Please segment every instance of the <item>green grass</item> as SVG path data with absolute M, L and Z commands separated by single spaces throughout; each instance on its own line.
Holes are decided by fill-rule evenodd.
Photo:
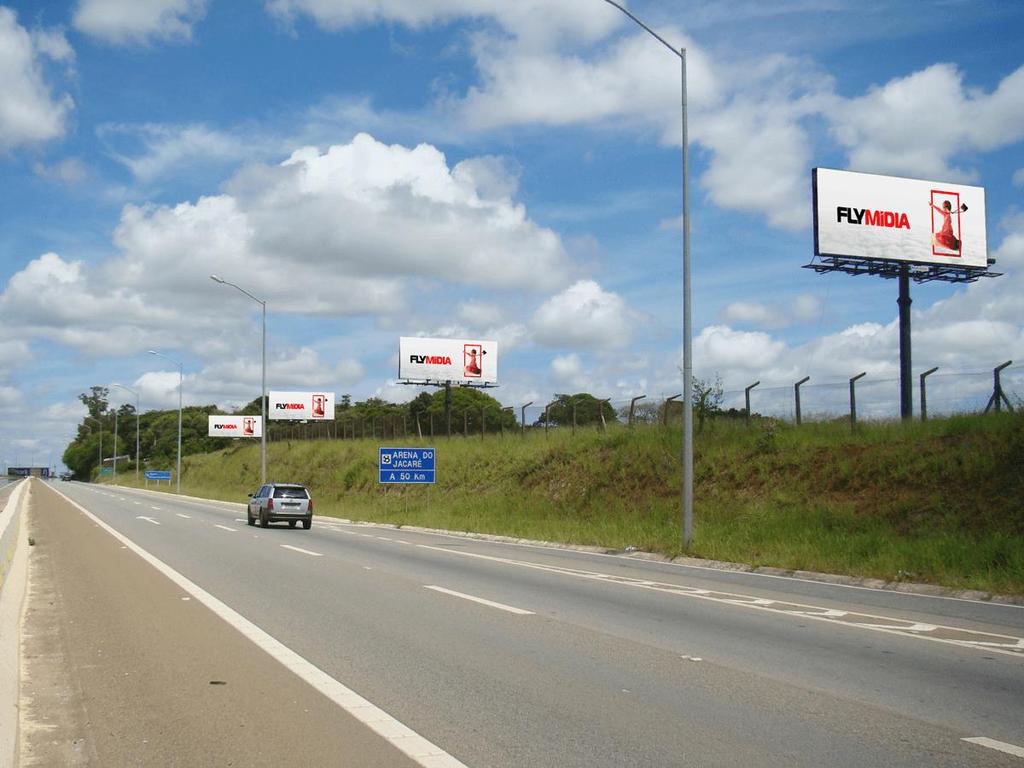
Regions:
M 925 423 L 865 424 L 852 434 L 847 423 L 813 423 L 797 427 L 765 421 L 746 428 L 739 422 L 712 422 L 695 441 L 695 537 L 687 555 L 723 560 L 891 579 L 901 578 L 1002 593 L 1024 593 L 1024 418 L 1018 415 L 938 419 Z M 564 429 L 501 437 L 396 441 L 410 445 L 433 443 L 437 449 L 438 482 L 435 487 L 379 487 L 376 481 L 376 440 L 282 442 L 269 444 L 268 478 L 308 484 L 314 494 L 317 513 L 362 520 L 509 535 L 527 538 L 680 554 L 680 430 L 650 427 L 609 431 L 579 430 L 574 438 Z M 239 501 L 259 485 L 259 445 L 238 443 L 220 452 L 184 458 L 183 493 Z

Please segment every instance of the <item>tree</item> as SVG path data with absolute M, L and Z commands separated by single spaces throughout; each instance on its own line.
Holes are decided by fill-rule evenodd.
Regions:
M 721 377 L 716 374 L 715 380 L 711 382 L 693 377 L 692 390 L 692 405 L 698 416 L 698 434 L 703 431 L 706 416 L 713 416 L 721 413 L 724 394 Z
M 577 426 L 583 426 L 600 424 L 602 412 L 606 422 L 610 421 L 614 422 L 618 421 L 615 409 L 607 402 L 599 399 L 588 393 L 556 395 L 556 399 L 549 407 L 547 411 L 547 418 L 549 423 L 563 426 L 573 425 L 573 409 L 575 405 L 575 422 Z M 537 423 L 544 424 L 545 417 L 542 413 Z
M 79 395 L 80 401 L 86 406 L 89 416 L 93 418 L 98 419 L 107 412 L 109 391 L 107 387 L 92 386 L 89 394 L 83 393 Z

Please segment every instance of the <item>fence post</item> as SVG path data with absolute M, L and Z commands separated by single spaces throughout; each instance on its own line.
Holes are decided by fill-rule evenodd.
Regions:
M 1001 404 L 1005 403 L 1010 412 L 1014 411 L 1013 406 L 1005 395 L 1001 386 L 1001 371 L 1012 364 L 1012 360 L 1009 360 L 993 369 L 993 374 L 994 384 L 993 393 L 986 406 L 984 413 L 987 413 L 993 405 L 996 413 L 1001 413 Z
M 663 426 L 667 428 L 668 420 L 668 414 L 670 403 L 683 396 L 682 394 L 678 394 L 670 397 L 665 400 L 663 407 Z
M 544 426 L 545 436 L 547 439 L 548 435 L 549 425 L 549 421 L 548 417 L 550 404 L 546 404 L 544 411 Z
M 599 412 L 601 420 L 602 426 L 602 431 L 606 433 L 607 431 L 607 427 L 606 420 L 604 415 L 603 406 L 604 403 L 610 403 L 611 398 L 607 398 L 599 401 Z
M 933 367 L 920 374 L 920 403 L 921 421 L 923 422 L 927 420 L 926 383 L 925 381 L 926 377 L 938 370 L 938 367 Z
M 631 399 L 630 406 L 628 423 L 629 427 L 633 427 L 634 421 L 635 405 L 638 400 L 646 398 L 646 395 L 641 395 Z
M 805 383 L 810 379 L 810 376 L 806 376 L 794 384 L 795 397 L 795 413 L 796 425 L 800 426 L 802 422 L 801 413 L 800 386 Z
M 575 398 L 573 398 L 572 409 L 572 430 L 571 434 L 575 437 L 576 429 L 577 405 Z
M 528 407 L 534 403 L 531 401 L 521 406 L 521 436 L 525 439 L 526 424 L 525 419 L 525 412 Z
M 759 380 L 745 388 L 745 424 L 749 424 L 751 412 L 750 399 L 750 391 L 759 385 L 760 381 Z
M 857 422 L 856 403 L 855 386 L 855 382 L 866 375 L 866 372 L 862 372 L 849 379 L 850 414 L 851 422 L 851 430 L 855 427 Z
M 506 407 L 502 407 L 499 416 L 499 425 L 500 435 L 503 439 L 504 435 L 504 425 L 503 414 L 506 410 L 513 414 L 513 420 L 514 418 L 514 406 L 508 406 Z

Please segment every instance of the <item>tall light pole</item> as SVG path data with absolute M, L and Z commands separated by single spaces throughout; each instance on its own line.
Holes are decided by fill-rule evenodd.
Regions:
M 683 413 L 682 486 L 683 530 L 682 541 L 685 548 L 692 542 L 693 515 L 692 354 L 692 309 L 691 294 L 690 223 L 688 203 L 688 137 L 687 104 L 687 61 L 685 48 L 676 48 L 615 0 L 603 0 L 627 16 L 680 59 L 681 67 L 682 182 L 683 268 Z
M 140 459 L 139 455 L 140 443 L 140 424 L 139 419 L 140 415 L 139 408 L 139 392 L 118 383 L 114 383 L 110 386 L 119 388 L 135 395 L 136 401 L 135 411 L 136 415 L 136 450 L 135 455 L 136 473 L 136 481 L 138 484 L 139 476 L 139 463 Z
M 95 417 L 85 417 L 85 420 L 96 422 L 99 426 L 98 460 L 98 468 L 97 481 L 99 481 L 102 469 L 102 421 Z
M 239 286 L 215 275 L 210 275 L 210 279 L 218 283 L 230 286 L 235 288 L 262 306 L 262 366 L 261 389 L 261 417 L 262 421 L 261 438 L 261 484 L 266 483 L 267 448 L 266 439 L 267 435 L 266 406 L 267 395 L 266 386 L 266 301 L 258 298 Z
M 176 463 L 177 493 L 180 494 L 181 488 L 181 457 L 182 435 L 182 394 L 183 372 L 183 363 L 176 361 L 157 351 L 149 349 L 149 353 L 165 359 L 179 367 L 179 407 L 177 445 L 177 461 Z
M 115 484 L 116 482 L 117 452 L 118 424 L 118 413 L 116 408 L 114 408 L 114 417 L 113 462 L 113 477 Z

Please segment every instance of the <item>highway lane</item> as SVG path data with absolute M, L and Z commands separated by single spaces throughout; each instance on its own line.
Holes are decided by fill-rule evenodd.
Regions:
M 239 509 L 132 491 L 66 483 L 57 487 L 309 660 L 470 765 L 821 765 L 1012 765 L 1020 758 L 961 740 L 974 736 L 1023 745 L 1024 659 L 1013 648 L 1024 627 L 1022 608 L 837 587 L 579 553 L 493 543 L 383 528 L 318 522 L 310 532 L 248 528 Z

